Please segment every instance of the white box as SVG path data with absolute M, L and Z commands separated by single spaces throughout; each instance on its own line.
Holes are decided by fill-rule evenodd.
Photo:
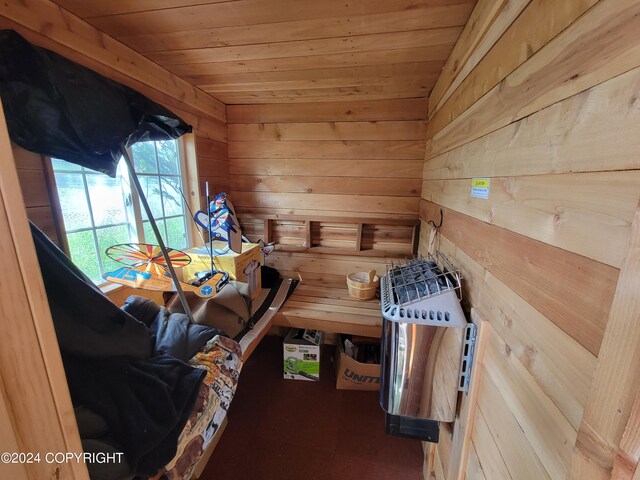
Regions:
M 314 330 L 304 330 L 295 328 L 290 330 L 283 342 L 284 376 L 285 379 L 292 379 L 312 381 L 319 381 L 320 367 L 320 348 L 322 337 L 322 332 Z

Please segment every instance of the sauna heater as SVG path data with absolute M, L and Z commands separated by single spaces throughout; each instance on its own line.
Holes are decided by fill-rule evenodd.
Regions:
M 400 265 L 388 265 L 386 274 L 381 281 L 381 304 L 383 319 L 380 403 L 385 412 L 387 433 L 434 442 L 438 442 L 439 422 L 452 422 L 455 417 L 458 392 L 466 387 L 466 373 L 470 366 L 470 345 L 465 344 L 472 332 L 467 328 L 468 324 L 460 305 L 460 288 L 461 276 L 444 255 L 438 252 L 434 257 L 414 259 Z

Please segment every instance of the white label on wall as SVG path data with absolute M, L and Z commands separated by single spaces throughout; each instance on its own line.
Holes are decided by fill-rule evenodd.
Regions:
M 490 185 L 490 178 L 473 178 L 472 181 L 471 193 L 471 197 L 485 199 L 489 199 Z

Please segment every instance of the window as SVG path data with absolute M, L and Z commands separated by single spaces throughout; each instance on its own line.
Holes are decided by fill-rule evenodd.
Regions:
M 124 161 L 120 161 L 115 179 L 89 169 L 57 159 L 52 159 L 53 168 L 71 257 L 75 264 L 96 283 L 101 283 L 103 273 L 115 270 L 119 265 L 105 255 L 105 250 L 113 244 L 132 242 L 157 243 L 150 224 L 142 206 L 138 202 L 137 192 L 132 191 L 132 184 Z M 141 142 L 134 145 L 131 150 L 132 159 L 142 187 L 165 244 L 170 247 L 180 249 L 188 246 L 185 209 L 182 192 L 181 164 L 177 140 Z

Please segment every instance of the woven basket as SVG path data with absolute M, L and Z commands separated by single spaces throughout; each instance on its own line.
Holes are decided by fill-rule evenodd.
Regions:
M 369 300 L 374 298 L 379 284 L 380 279 L 376 274 L 375 270 L 368 272 L 358 272 L 349 274 L 346 278 L 347 280 L 348 290 L 351 297 L 361 300 Z

